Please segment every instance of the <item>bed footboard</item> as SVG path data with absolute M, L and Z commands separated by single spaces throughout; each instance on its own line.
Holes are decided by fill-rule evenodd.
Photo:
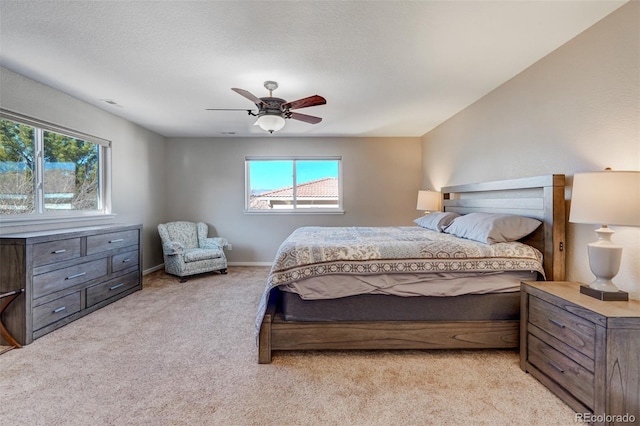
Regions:
M 266 364 L 271 363 L 271 353 L 275 350 L 374 350 L 419 349 L 504 349 L 517 348 L 519 340 L 519 320 L 491 321 L 456 321 L 452 322 L 436 321 L 391 321 L 369 322 L 300 322 L 284 321 L 278 312 L 273 311 L 266 314 L 259 335 L 259 363 Z
M 271 355 L 272 349 L 271 344 L 272 334 L 271 336 L 272 324 L 275 314 L 277 304 L 277 300 L 272 297 L 269 301 L 260 328 L 258 336 L 258 360 L 259 364 L 267 364 L 271 363 Z

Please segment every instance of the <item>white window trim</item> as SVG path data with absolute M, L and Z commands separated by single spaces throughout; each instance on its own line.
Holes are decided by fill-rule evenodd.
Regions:
M 245 159 L 245 179 L 244 214 L 251 215 L 255 214 L 258 215 L 318 215 L 345 214 L 343 203 L 343 181 L 342 156 L 247 156 Z M 336 208 L 321 208 L 295 207 L 291 209 L 249 209 L 249 197 L 250 189 L 248 183 L 250 183 L 248 162 L 252 161 L 306 161 L 338 161 L 338 196 L 339 206 Z M 296 166 L 293 169 L 293 177 L 295 183 L 296 181 Z M 293 188 L 293 192 L 294 200 L 296 197 L 296 186 L 294 183 Z
M 0 228 L 4 227 L 26 225 L 36 225 L 56 223 L 66 223 L 82 221 L 91 221 L 107 219 L 113 219 L 116 215 L 112 213 L 111 192 L 112 163 L 111 148 L 111 141 L 95 136 L 20 114 L 15 112 L 0 108 L 0 118 L 9 120 L 36 128 L 35 137 L 35 147 L 37 165 L 35 186 L 36 190 L 35 196 L 37 199 L 35 212 L 15 215 L 0 215 Z M 100 184 L 99 191 L 98 209 L 89 211 L 85 210 L 50 211 L 44 211 L 44 201 L 42 168 L 44 159 L 43 134 L 44 130 L 61 134 L 94 143 L 100 146 L 99 155 L 99 180 Z

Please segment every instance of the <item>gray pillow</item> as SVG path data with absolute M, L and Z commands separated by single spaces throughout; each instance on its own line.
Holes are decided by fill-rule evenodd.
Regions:
M 456 218 L 451 224 L 444 229 L 444 232 L 450 234 L 460 237 L 477 241 L 487 244 L 515 241 L 533 232 L 542 223 L 535 219 L 515 215 L 482 213 L 471 213 Z
M 460 216 L 459 214 L 451 212 L 436 212 L 421 217 L 414 220 L 414 223 L 424 228 L 440 232 L 442 232 L 455 218 Z

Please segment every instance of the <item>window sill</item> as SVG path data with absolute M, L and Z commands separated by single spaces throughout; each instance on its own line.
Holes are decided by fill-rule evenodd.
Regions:
M 321 210 L 312 210 L 306 209 L 288 210 L 284 209 L 280 210 L 276 209 L 271 209 L 269 210 L 245 210 L 243 214 L 250 215 L 340 215 L 345 214 L 345 211 L 341 209 Z
M 116 214 L 109 214 L 87 213 L 88 214 L 66 215 L 38 215 L 37 217 L 34 215 L 27 215 L 30 217 L 4 216 L 0 216 L 0 228 L 9 227 L 39 225 L 79 222 L 84 221 L 111 220 L 116 217 Z

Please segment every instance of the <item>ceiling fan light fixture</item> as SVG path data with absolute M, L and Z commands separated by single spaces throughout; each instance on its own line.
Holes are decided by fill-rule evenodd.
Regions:
M 265 114 L 260 116 L 257 120 L 255 124 L 259 126 L 264 130 L 270 133 L 280 130 L 284 127 L 285 123 L 285 119 L 281 115 L 269 114 Z
M 239 94 L 254 103 L 258 110 L 256 114 L 253 110 L 245 110 L 249 115 L 258 117 L 254 125 L 260 126 L 260 128 L 271 133 L 278 131 L 285 126 L 285 119 L 292 119 L 312 124 L 317 124 L 321 122 L 322 118 L 291 111 L 294 110 L 326 104 L 326 99 L 319 95 L 315 95 L 293 101 L 287 101 L 281 98 L 273 97 L 273 90 L 277 89 L 278 83 L 274 81 L 265 81 L 264 86 L 269 92 L 269 96 L 260 98 L 246 90 L 238 88 L 231 88 L 231 90 Z M 207 109 L 210 110 L 240 110 L 238 109 Z

